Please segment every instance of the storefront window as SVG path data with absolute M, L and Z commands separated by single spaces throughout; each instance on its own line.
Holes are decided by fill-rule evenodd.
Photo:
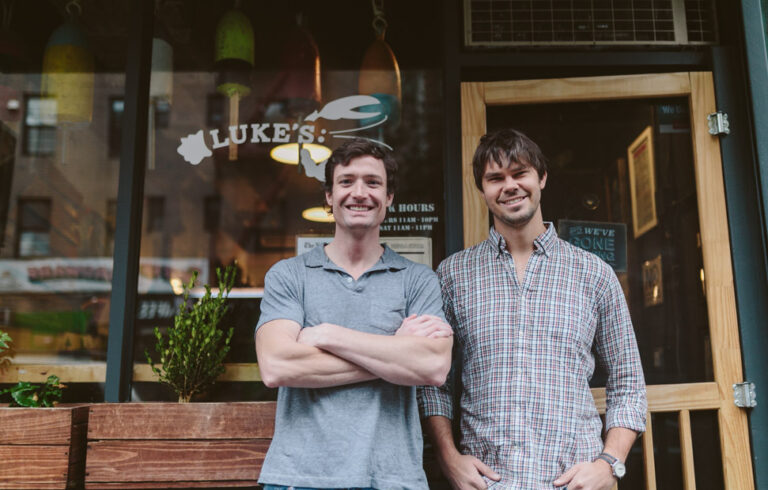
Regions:
M 204 2 L 182 7 L 169 1 L 157 11 L 150 96 L 150 128 L 141 247 L 142 262 L 156 265 L 140 273 L 153 277 L 145 288 L 140 281 L 134 358 L 138 373 L 146 372 L 145 350 L 154 352 L 153 328 L 171 325 L 172 318 L 163 312 L 176 311 L 179 298 L 177 285 L 187 281 L 194 270 L 199 271 L 199 285 L 215 282 L 215 268 L 235 264 L 238 272 L 226 325 L 236 328 L 228 362 L 242 364 L 241 375 L 229 374 L 208 399 L 264 399 L 275 395 L 253 380 L 256 375 L 253 329 L 257 321 L 266 272 L 273 264 L 330 240 L 335 227 L 323 207 L 323 164 L 332 150 L 352 137 L 365 137 L 392 148 L 400 164 L 399 185 L 381 232 L 382 240 L 412 260 L 435 267 L 445 256 L 444 231 L 441 35 L 439 2 L 386 1 L 383 16 L 387 27 L 383 37 L 391 52 L 375 36 L 371 3 L 350 1 L 274 3 L 243 2 L 241 7 Z M 143 374 L 134 379 L 135 399 L 170 399 L 172 395 Z M 167 125 L 157 115 L 165 112 Z
M 117 193 L 118 160 L 108 158 L 110 100 L 124 97 L 125 48 L 128 35 L 125 19 L 131 2 L 112 2 L 108 10 L 94 2 L 50 2 L 39 0 L 4 3 L 0 48 L 0 328 L 12 336 L 16 353 L 12 360 L 16 367 L 0 377 L 0 383 L 14 382 L 25 373 L 45 372 L 60 375 L 70 386 L 65 396 L 68 401 L 101 400 L 104 377 L 112 269 L 112 244 L 115 226 L 114 205 Z

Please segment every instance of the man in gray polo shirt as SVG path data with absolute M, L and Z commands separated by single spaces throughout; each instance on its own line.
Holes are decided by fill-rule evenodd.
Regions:
M 415 386 L 443 384 L 450 367 L 452 332 L 443 317 L 440 291 L 436 276 L 429 268 L 408 261 L 379 243 L 379 227 L 393 198 L 397 165 L 391 153 L 378 144 L 357 138 L 339 147 L 330 157 L 325 170 L 325 193 L 336 222 L 334 238 L 328 245 L 276 264 L 266 275 L 264 296 L 255 336 L 261 378 L 268 387 L 279 386 L 275 433 L 258 481 L 267 488 L 323 488 L 427 489 L 427 484 L 422 467 L 422 441 Z

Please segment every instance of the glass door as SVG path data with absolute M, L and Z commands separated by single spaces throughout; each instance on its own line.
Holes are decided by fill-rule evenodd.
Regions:
M 600 256 L 614 268 L 626 295 L 635 328 L 648 386 L 649 409 L 647 430 L 629 456 L 630 473 L 620 488 L 753 488 L 746 413 L 733 404 L 732 383 L 743 382 L 719 141 L 707 131 L 707 114 L 716 112 L 711 73 L 677 73 L 669 74 L 495 82 L 462 83 L 462 108 L 465 247 L 487 238 L 489 223 L 487 208 L 472 179 L 471 158 L 481 135 L 504 126 L 519 129 L 536 141 L 550 160 L 550 172 L 541 202 L 544 219 L 553 223 L 561 238 Z M 591 382 L 598 409 L 605 410 L 604 374 L 598 368 Z

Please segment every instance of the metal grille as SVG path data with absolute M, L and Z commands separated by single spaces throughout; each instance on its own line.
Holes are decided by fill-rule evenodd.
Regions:
M 714 11 L 711 0 L 685 0 L 685 10 L 688 39 L 689 43 L 713 43 L 717 42 L 717 33 L 715 27 L 715 20 Z
M 703 44 L 716 42 L 715 19 L 712 0 L 465 0 L 465 18 L 466 42 L 468 46 L 615 44 Z

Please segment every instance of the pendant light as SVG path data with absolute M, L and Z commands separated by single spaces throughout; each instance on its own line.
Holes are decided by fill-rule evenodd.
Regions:
M 382 107 L 382 111 L 387 117 L 388 126 L 393 127 L 399 123 L 401 102 L 401 75 L 397 60 L 391 48 L 385 40 L 385 35 L 388 24 L 384 16 L 383 5 L 383 0 L 372 0 L 372 6 L 374 17 L 372 25 L 374 31 L 375 39 L 364 55 L 360 70 L 358 88 L 360 94 L 373 96 L 378 99 Z M 374 123 L 381 119 L 377 117 L 360 120 L 362 126 Z
M 303 14 L 299 13 L 296 18 L 296 24 L 288 36 L 288 40 L 283 49 L 280 64 L 280 70 L 269 93 L 270 105 L 267 111 L 271 118 L 298 126 L 302 125 L 304 117 L 319 107 L 322 98 L 321 81 L 321 62 L 318 47 L 310 31 L 305 27 Z M 308 150 L 315 165 L 319 164 L 327 159 L 332 151 L 320 142 L 314 143 L 289 142 L 275 147 L 270 151 L 271 158 L 281 163 L 298 165 L 302 148 Z
M 92 120 L 94 84 L 94 59 L 84 34 L 77 21 L 82 11 L 80 0 L 72 0 L 64 7 L 70 18 L 52 33 L 45 48 L 43 59 L 41 88 L 42 96 L 53 98 L 55 102 L 57 123 L 88 123 Z
M 215 65 L 218 71 L 217 91 L 229 98 L 229 127 L 235 127 L 234 134 L 229 134 L 229 161 L 237 160 L 237 144 L 235 140 L 239 130 L 239 103 L 241 98 L 247 96 L 250 92 L 250 72 L 254 64 L 254 34 L 252 26 L 248 18 L 240 9 L 240 1 L 236 0 L 234 8 L 226 12 L 219 21 L 216 28 L 215 59 Z

